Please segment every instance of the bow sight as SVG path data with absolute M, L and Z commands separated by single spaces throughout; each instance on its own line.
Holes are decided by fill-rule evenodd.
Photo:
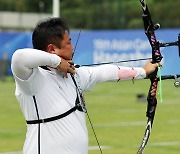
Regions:
M 158 50 L 161 46 L 162 47 L 174 46 L 178 46 L 179 50 L 179 58 L 180 56 L 180 33 L 178 36 L 178 40 L 174 42 L 170 42 L 164 43 L 157 42 L 155 45 L 155 46 Z M 156 28 L 155 30 L 157 30 Z M 156 23 L 156 25 L 157 25 L 157 24 Z M 158 25 L 159 25 L 159 24 L 158 23 Z M 159 28 L 160 28 L 160 27 L 159 26 Z

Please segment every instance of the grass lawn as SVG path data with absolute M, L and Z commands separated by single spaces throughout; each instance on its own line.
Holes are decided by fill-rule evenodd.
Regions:
M 103 152 L 105 154 L 135 154 L 142 140 L 144 133 L 147 119 L 145 115 L 147 105 L 145 101 L 137 99 L 137 94 L 147 94 L 149 87 L 149 80 L 143 80 L 139 81 L 135 81 L 134 85 L 131 80 L 117 83 L 110 82 L 97 85 L 94 88 L 91 92 L 86 92 L 85 95 L 88 111 L 95 130 L 100 143 L 104 147 Z M 158 102 L 157 110 L 151 135 L 147 146 L 143 154 L 176 154 L 180 153 L 180 89 L 173 87 L 173 80 L 167 80 L 162 82 L 163 84 L 163 103 Z M 10 77 L 4 81 L 0 81 L 0 153 L 14 151 L 22 151 L 23 143 L 25 138 L 26 126 L 24 118 L 14 95 L 15 86 L 12 79 Z M 89 132 L 89 144 L 92 148 L 97 145 L 96 141 L 89 123 L 87 119 L 87 124 Z M 90 150 L 88 154 L 98 154 L 101 152 L 97 150 Z

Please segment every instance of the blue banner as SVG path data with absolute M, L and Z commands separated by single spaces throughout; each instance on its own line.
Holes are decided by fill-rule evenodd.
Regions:
M 107 62 L 115 62 L 125 60 L 135 59 L 150 58 L 152 57 L 151 48 L 148 40 L 143 30 L 114 30 L 110 31 L 83 31 L 79 40 L 75 53 L 74 61 L 80 64 L 87 64 Z M 162 65 L 163 63 L 162 74 L 165 75 L 169 75 L 180 74 L 180 68 L 179 70 L 180 63 L 179 50 L 177 46 L 172 47 L 160 48 L 163 56 Z M 159 30 L 156 32 L 157 40 L 161 42 L 161 43 L 166 42 L 170 42 L 177 41 L 179 32 L 180 34 L 180 29 L 166 29 L 162 30 Z M 145 64 L 145 61 L 139 61 L 135 62 L 131 62 L 118 64 L 124 66 L 130 66 L 132 67 L 137 66 L 141 66 Z M 74 37 L 73 40 L 77 40 Z M 75 32 L 73 32 L 73 37 Z
M 82 65 L 87 64 L 107 62 L 116 62 L 124 60 L 137 59 L 147 58 L 151 58 L 151 48 L 146 36 L 143 30 L 101 30 L 97 31 L 82 31 L 75 50 L 74 59 L 74 63 Z M 32 48 L 31 33 L 29 32 L 0 32 L 0 59 L 9 59 L 11 62 L 11 58 L 14 51 L 20 48 Z M 163 56 L 162 65 L 163 63 L 162 74 L 165 75 L 169 75 L 180 74 L 180 70 L 178 66 L 180 66 L 179 50 L 177 46 L 172 47 L 160 48 Z M 177 41 L 178 35 L 180 33 L 180 29 L 165 29 L 156 31 L 157 40 L 161 42 L 168 42 Z M 118 65 L 124 66 L 128 66 L 132 67 L 144 65 L 146 61 L 139 61 L 135 62 L 122 63 Z M 79 31 L 71 31 L 70 33 L 72 40 L 74 47 L 76 44 L 79 33 Z M 10 65 L 9 65 L 8 74 L 11 74 Z
M 10 65 L 11 63 L 11 59 L 13 54 L 16 50 L 21 48 L 32 47 L 31 38 L 31 33 L 27 32 L 28 33 L 24 32 L 0 32 L 0 61 L 1 59 L 5 60 L 7 59 L 9 60 L 8 73 L 9 75 L 12 74 Z

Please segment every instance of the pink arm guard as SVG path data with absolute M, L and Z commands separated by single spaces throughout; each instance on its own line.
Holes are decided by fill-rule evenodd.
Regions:
M 119 71 L 118 69 L 118 79 L 119 77 L 118 81 L 124 79 L 133 79 L 138 75 L 138 71 L 133 68 L 125 68 L 127 69 L 119 67 L 118 66 Z

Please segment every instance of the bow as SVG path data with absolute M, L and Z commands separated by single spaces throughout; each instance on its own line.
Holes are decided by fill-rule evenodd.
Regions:
M 160 28 L 160 25 L 158 24 L 153 24 L 149 10 L 145 0 L 140 0 L 140 1 L 142 8 L 143 13 L 142 18 L 144 23 L 144 27 L 145 33 L 148 39 L 152 49 L 152 63 L 159 63 L 162 59 L 163 58 L 160 51 L 160 47 L 164 47 L 177 45 L 180 46 L 180 36 L 179 34 L 178 41 L 174 42 L 166 43 L 159 43 L 156 38 L 155 31 L 156 30 Z M 156 93 L 157 88 L 159 79 L 157 76 L 158 67 L 149 77 L 151 82 L 147 98 L 148 103 L 147 108 L 146 116 L 148 117 L 147 124 L 142 142 L 138 151 L 137 154 L 142 154 L 143 151 L 147 143 L 150 136 L 154 118 L 157 104 Z M 179 50 L 179 56 L 180 54 L 180 48 Z M 168 79 L 166 77 L 162 79 Z M 154 91 L 153 93 L 151 92 Z
M 146 116 L 148 117 L 147 124 L 144 136 L 142 142 L 142 143 L 137 153 L 138 154 L 142 154 L 143 151 L 148 141 L 151 131 L 155 114 L 157 104 L 156 93 L 158 83 L 157 72 L 158 70 L 156 69 L 154 73 L 152 73 L 149 77 L 151 82 L 148 94 L 147 100 L 148 102 Z M 152 63 L 158 63 L 161 61 L 162 57 L 160 50 L 161 49 L 157 46 L 157 42 L 156 37 L 154 31 L 159 28 L 159 26 L 158 24 L 154 25 L 151 18 L 150 13 L 149 11 L 145 0 L 140 0 L 143 12 L 142 18 L 144 23 L 144 27 L 145 33 L 148 39 L 152 49 Z M 154 90 L 155 94 L 153 96 L 152 94 L 152 90 Z

